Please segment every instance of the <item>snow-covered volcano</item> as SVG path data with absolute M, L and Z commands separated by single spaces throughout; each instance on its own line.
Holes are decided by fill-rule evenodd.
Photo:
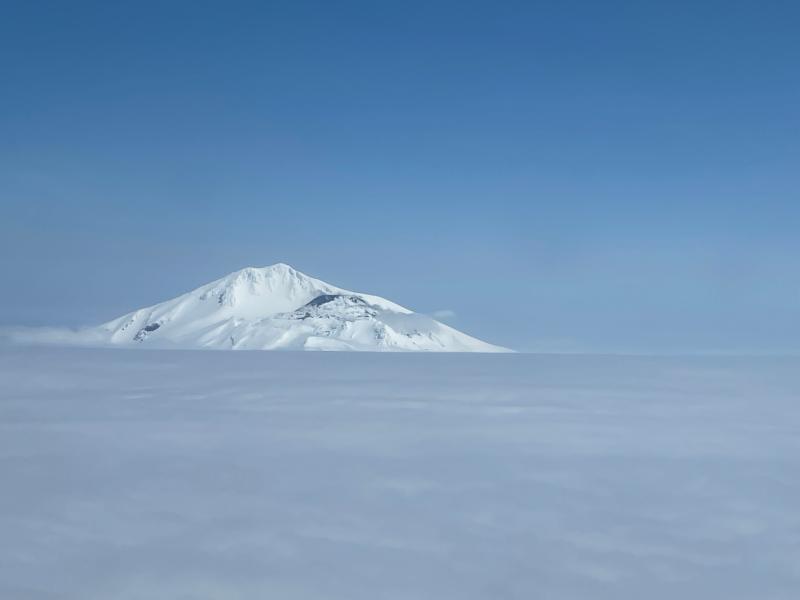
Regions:
M 243 269 L 171 300 L 132 312 L 91 330 L 92 341 L 115 345 L 141 345 L 188 348 L 258 349 L 478 352 L 501 352 L 507 350 L 464 334 L 425 315 L 418 314 L 380 297 L 348 291 L 303 274 L 287 265 L 279 263 L 268 267 Z

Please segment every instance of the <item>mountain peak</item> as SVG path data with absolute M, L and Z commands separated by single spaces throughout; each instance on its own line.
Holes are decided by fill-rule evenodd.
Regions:
M 505 350 L 463 334 L 429 317 L 417 314 L 380 297 L 348 291 L 301 273 L 284 262 L 263 267 L 246 267 L 176 298 L 147 308 L 140 309 L 97 328 L 98 336 L 113 344 L 142 344 L 189 348 L 252 349 L 293 349 L 471 351 L 493 352 Z
M 247 267 L 234 272 L 197 290 L 201 301 L 216 300 L 220 306 L 231 308 L 229 316 L 250 319 L 262 318 L 297 308 L 298 304 L 325 293 L 339 293 L 338 289 L 304 274 L 283 263 L 279 263 L 265 267 Z
M 284 263 L 275 263 L 275 264 L 262 267 L 249 266 L 233 272 L 227 276 L 230 277 L 246 279 L 257 279 L 272 276 L 299 276 L 308 277 L 289 265 Z

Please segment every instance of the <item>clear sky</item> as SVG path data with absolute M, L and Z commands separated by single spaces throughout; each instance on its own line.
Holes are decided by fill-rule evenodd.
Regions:
M 453 311 L 448 323 L 485 339 L 524 350 L 800 352 L 800 2 L 301 2 L 27 2 L 3 3 L 0 26 L 0 324 L 77 324 L 97 323 L 138 307 L 164 300 L 242 267 L 284 262 L 339 286 L 382 295 L 422 312 Z

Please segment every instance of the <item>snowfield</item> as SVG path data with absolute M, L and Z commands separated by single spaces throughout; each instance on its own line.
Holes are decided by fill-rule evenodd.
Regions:
M 797 599 L 800 587 L 800 358 L 669 358 L 456 354 L 290 353 L 27 348 L 0 348 L 0 599 L 85 600 L 266 599 L 285 600 L 466 599 Z

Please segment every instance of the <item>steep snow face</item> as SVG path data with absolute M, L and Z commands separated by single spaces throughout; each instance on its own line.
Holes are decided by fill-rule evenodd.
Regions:
M 118 345 L 145 345 L 187 348 L 412 351 L 499 352 L 505 350 L 459 332 L 429 317 L 418 314 L 380 297 L 348 291 L 308 276 L 283 263 L 261 268 L 245 268 L 169 301 L 135 311 L 87 332 L 86 338 L 96 342 Z

